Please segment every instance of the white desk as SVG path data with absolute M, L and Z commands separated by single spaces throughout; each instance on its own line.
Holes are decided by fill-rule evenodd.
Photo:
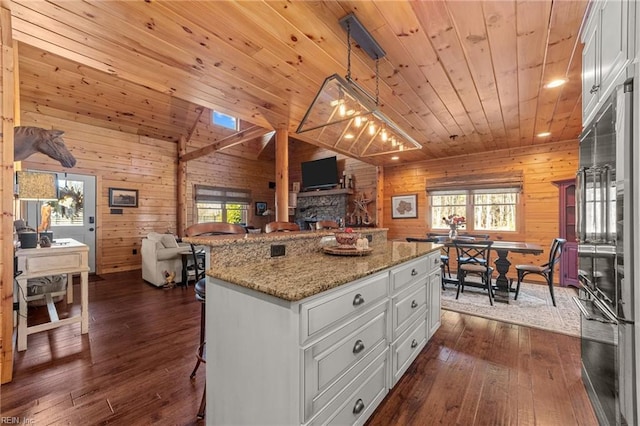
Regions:
M 18 350 L 23 351 L 27 349 L 27 335 L 79 322 L 81 323 L 81 333 L 85 335 L 88 331 L 88 275 L 89 271 L 88 260 L 89 247 L 75 240 L 64 239 L 56 239 L 54 244 L 48 248 L 18 249 L 16 253 L 17 261 L 17 269 L 23 273 L 16 277 L 18 285 L 18 299 L 19 303 L 18 320 Z M 42 298 L 42 295 L 27 297 L 27 280 L 31 278 L 62 274 L 67 274 L 67 303 L 73 303 L 73 282 L 72 277 L 74 273 L 80 273 L 81 279 L 81 314 L 60 320 L 50 299 L 57 294 L 50 294 L 46 296 L 49 308 L 50 322 L 33 326 L 27 326 L 27 301 Z

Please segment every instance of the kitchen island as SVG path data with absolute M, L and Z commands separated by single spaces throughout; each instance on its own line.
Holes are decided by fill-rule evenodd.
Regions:
M 322 244 L 308 252 L 298 253 L 294 249 L 285 256 L 258 260 L 220 259 L 221 240 L 217 236 L 190 240 L 207 246 L 210 252 L 207 274 L 206 328 L 207 350 L 207 424 L 362 424 L 406 370 L 440 324 L 440 245 L 428 243 L 413 243 L 372 239 L 372 253 L 362 256 L 334 256 L 322 252 Z M 302 237 L 294 232 L 289 238 L 281 235 L 276 237 L 287 244 Z M 314 237 L 328 244 L 331 233 Z

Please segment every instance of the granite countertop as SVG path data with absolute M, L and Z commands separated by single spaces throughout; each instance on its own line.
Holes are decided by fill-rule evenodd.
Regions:
M 297 301 L 361 278 L 440 249 L 441 245 L 432 243 L 392 241 L 386 241 L 385 243 L 375 246 L 370 254 L 362 256 L 338 256 L 326 254 L 320 251 L 297 256 L 270 259 L 237 266 L 208 269 L 207 275 L 234 284 L 248 288 L 289 301 Z
M 202 245 L 206 245 L 214 247 L 223 246 L 249 244 L 260 242 L 287 241 L 295 240 L 314 239 L 325 236 L 333 236 L 336 230 L 317 230 L 315 231 L 304 231 L 282 232 L 237 234 L 225 235 L 184 237 L 181 241 Z M 387 232 L 388 228 L 363 228 L 354 230 L 362 234 L 370 234 L 383 232 Z

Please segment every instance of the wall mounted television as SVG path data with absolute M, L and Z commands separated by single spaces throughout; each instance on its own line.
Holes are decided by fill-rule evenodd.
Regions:
M 335 187 L 339 182 L 338 176 L 337 157 L 333 156 L 317 160 L 304 162 L 301 163 L 302 186 L 304 190 L 321 189 L 330 189 Z

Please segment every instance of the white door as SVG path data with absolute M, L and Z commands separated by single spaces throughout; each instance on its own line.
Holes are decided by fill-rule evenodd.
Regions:
M 50 232 L 52 230 L 54 240 L 58 238 L 71 238 L 89 246 L 89 260 L 90 272 L 95 272 L 96 235 L 95 231 L 96 223 L 96 181 L 95 176 L 80 175 L 64 173 L 57 173 L 58 181 L 58 193 L 59 199 L 55 201 L 27 201 L 27 222 L 35 229 L 39 223 L 40 206 L 45 203 L 49 203 L 52 207 Z

